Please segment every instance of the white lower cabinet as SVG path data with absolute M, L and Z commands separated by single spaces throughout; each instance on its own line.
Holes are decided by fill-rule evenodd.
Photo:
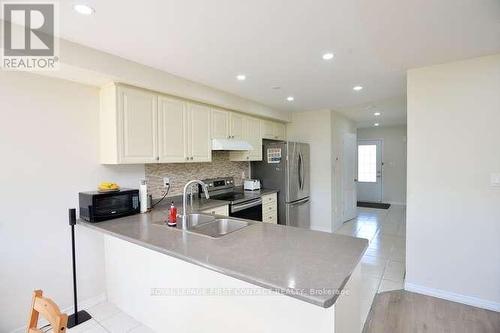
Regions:
M 228 205 L 224 205 L 224 206 L 217 207 L 210 209 L 202 211 L 202 213 L 210 214 L 215 215 L 229 216 L 229 207 Z
M 274 193 L 262 196 L 262 216 L 263 222 L 277 224 L 277 193 Z

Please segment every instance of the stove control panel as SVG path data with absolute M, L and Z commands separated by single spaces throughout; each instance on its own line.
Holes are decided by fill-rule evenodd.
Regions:
M 234 187 L 234 178 L 232 177 L 222 177 L 220 178 L 215 178 L 202 180 L 208 187 L 208 191 L 211 192 L 223 190 L 232 190 Z

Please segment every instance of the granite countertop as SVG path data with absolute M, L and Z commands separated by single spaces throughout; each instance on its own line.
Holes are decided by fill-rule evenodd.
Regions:
M 326 308 L 332 306 L 360 260 L 368 245 L 368 241 L 364 239 L 267 223 L 257 223 L 219 238 L 212 238 L 161 225 L 167 219 L 168 211 L 160 206 L 147 213 L 96 223 L 91 223 L 78 219 L 78 225 L 96 230 L 131 242 L 136 244 L 265 288 Z M 227 204 L 223 201 L 201 199 L 193 206 L 203 210 Z

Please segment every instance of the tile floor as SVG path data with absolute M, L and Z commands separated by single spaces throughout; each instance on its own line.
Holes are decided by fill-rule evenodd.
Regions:
M 358 217 L 345 223 L 336 233 L 369 239 L 370 244 L 362 260 L 362 311 L 361 320 L 363 324 L 367 317 L 375 295 L 380 292 L 400 289 L 404 289 L 405 263 L 405 239 L 406 235 L 405 206 L 397 205 L 392 205 L 388 210 L 365 208 L 358 208 Z
M 359 208 L 357 218 L 345 223 L 336 233 L 344 234 L 368 239 L 370 243 L 369 247 L 362 260 L 362 306 L 362 324 L 365 321 L 376 293 L 390 290 L 403 289 L 405 266 L 405 237 L 406 233 L 405 216 L 405 206 L 393 206 L 389 210 L 384 210 L 365 208 Z M 68 330 L 69 333 L 155 333 L 150 329 L 124 313 L 111 303 L 104 302 L 87 310 L 94 318 L 74 328 Z
M 103 302 L 87 310 L 92 315 L 92 319 L 66 331 L 70 333 L 149 333 L 154 333 L 154 331 L 134 319 L 123 312 L 113 304 L 108 302 Z

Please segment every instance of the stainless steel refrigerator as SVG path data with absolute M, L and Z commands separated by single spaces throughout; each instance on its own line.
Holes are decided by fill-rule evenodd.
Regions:
M 276 141 L 272 140 L 263 140 L 263 161 L 251 162 L 251 178 L 260 180 L 263 188 L 279 189 L 278 198 L 278 223 L 297 227 L 310 228 L 310 187 L 309 166 L 310 160 L 309 145 L 304 143 Z

